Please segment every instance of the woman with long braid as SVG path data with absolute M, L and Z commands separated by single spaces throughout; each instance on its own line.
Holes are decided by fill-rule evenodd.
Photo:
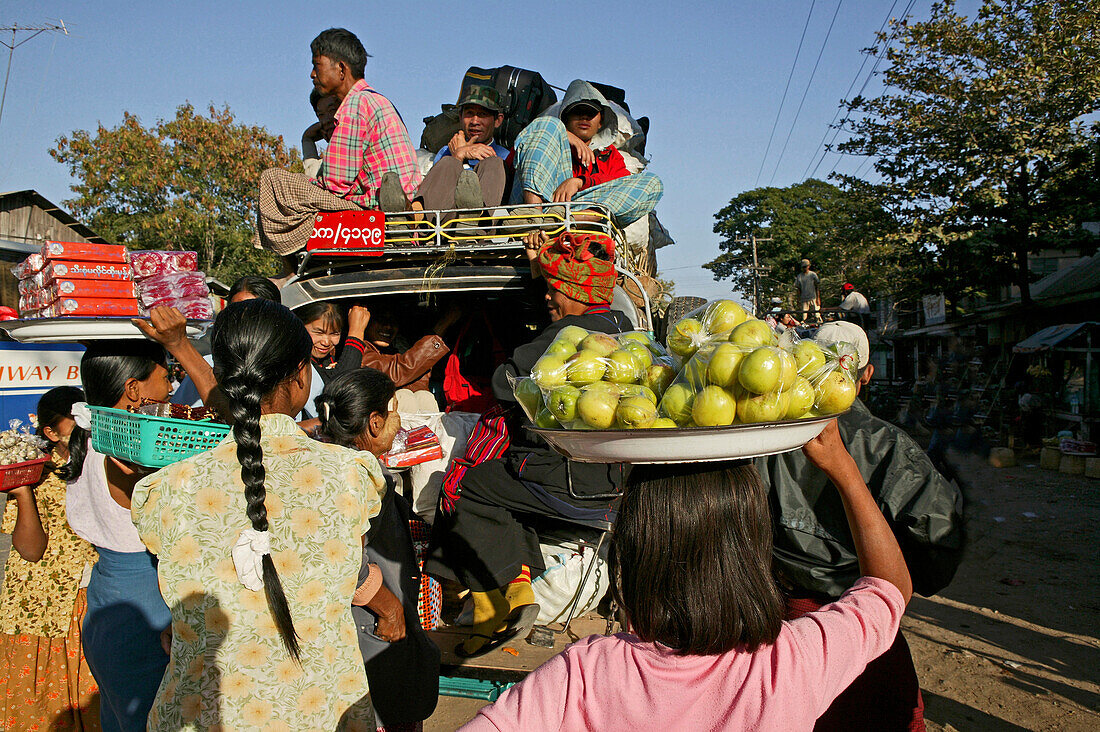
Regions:
M 309 396 L 311 339 L 300 321 L 286 308 L 267 301 L 251 300 L 230 305 L 217 317 L 212 334 L 213 367 L 234 421 L 233 434 L 217 447 L 158 471 L 139 483 L 133 494 L 133 519 L 145 544 L 160 557 L 160 587 L 172 610 L 171 658 L 149 718 L 149 730 L 266 729 L 373 729 L 367 682 L 350 608 L 360 569 L 362 540 L 379 508 L 385 482 L 375 456 L 313 441 L 293 422 Z

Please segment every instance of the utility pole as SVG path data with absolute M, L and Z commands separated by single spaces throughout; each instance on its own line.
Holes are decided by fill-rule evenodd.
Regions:
M 732 241 L 739 243 L 751 243 L 752 247 L 752 254 L 753 262 L 752 266 L 753 280 L 753 315 L 758 318 L 760 312 L 759 291 L 759 269 L 757 242 L 771 242 L 772 238 L 758 238 L 754 234 L 747 238 L 737 238 Z
M 14 50 L 28 41 L 45 32 L 61 32 L 68 37 L 68 31 L 63 21 L 59 19 L 57 23 L 47 23 L 37 26 L 22 26 L 15 24 L 0 27 L 0 32 L 4 33 L 11 32 L 11 41 L 0 40 L 0 45 L 9 48 L 9 55 L 3 90 L 0 94 L 0 120 L 2 120 L 3 111 L 11 68 Z M 18 33 L 31 33 L 28 37 L 18 40 Z

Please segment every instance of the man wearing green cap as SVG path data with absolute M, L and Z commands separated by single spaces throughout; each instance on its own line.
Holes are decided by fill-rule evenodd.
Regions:
M 418 192 L 417 199 L 426 210 L 467 209 L 481 209 L 500 206 L 510 172 L 510 151 L 493 140 L 494 134 L 503 122 L 502 107 L 498 91 L 489 86 L 475 85 L 468 88 L 459 102 L 461 128 L 437 155 Z

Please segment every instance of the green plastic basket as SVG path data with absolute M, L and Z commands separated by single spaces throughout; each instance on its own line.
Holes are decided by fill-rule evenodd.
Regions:
M 217 446 L 231 431 L 231 426 L 207 421 L 192 421 L 146 415 L 113 408 L 90 406 L 92 429 L 92 446 L 98 452 L 129 462 L 158 469 Z

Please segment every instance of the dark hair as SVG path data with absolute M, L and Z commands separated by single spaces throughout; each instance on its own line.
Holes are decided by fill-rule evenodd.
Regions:
M 309 359 L 312 343 L 303 325 L 283 305 L 260 299 L 253 299 L 228 305 L 217 317 L 212 330 L 211 343 L 216 379 L 227 399 L 231 416 L 247 506 L 247 515 L 255 531 L 264 532 L 269 528 L 266 505 L 265 472 L 260 436 L 261 402 L 281 384 L 292 378 Z M 262 574 L 268 607 L 288 653 L 297 661 L 300 655 L 298 640 L 283 589 L 270 554 L 262 556 Z
M 311 90 L 309 98 L 312 108 L 316 111 L 318 103 L 322 97 L 321 91 L 315 87 Z
M 661 643 L 686 655 L 716 655 L 739 647 L 750 651 L 775 641 L 781 628 L 783 602 L 772 573 L 772 531 L 767 492 L 751 462 L 706 463 L 702 464 L 638 465 L 631 470 L 616 523 L 611 550 L 614 597 L 626 614 L 633 631 L 644 641 Z
M 88 347 L 81 359 L 80 370 L 82 383 L 88 404 L 103 407 L 113 407 L 122 399 L 126 383 L 132 379 L 143 381 L 151 375 L 157 365 L 167 367 L 166 354 L 160 345 L 150 341 L 131 341 L 121 340 L 96 342 Z M 89 431 L 77 426 L 70 435 L 70 460 L 58 473 L 63 480 L 72 481 L 80 477 L 86 456 Z
M 71 417 L 72 404 L 85 400 L 84 392 L 79 388 L 71 386 L 61 386 L 50 389 L 39 399 L 36 409 L 37 425 L 36 434 L 40 437 L 46 439 L 45 428 L 55 428 L 62 418 Z
M 342 309 L 338 306 L 329 302 L 318 301 L 306 305 L 293 312 L 305 326 L 320 319 L 326 325 L 334 326 L 336 330 L 343 331 L 345 324 L 345 317 Z
M 371 415 L 377 413 L 388 416 L 388 406 L 396 391 L 396 386 L 389 376 L 372 368 L 361 368 L 339 376 L 326 385 L 322 394 L 315 399 L 321 434 L 337 445 L 353 446 L 357 438 L 365 432 Z
M 268 278 L 257 276 L 245 276 L 238 279 L 232 286 L 226 299 L 230 300 L 237 295 L 243 293 L 249 293 L 256 298 L 281 304 L 281 293 L 278 287 Z
M 312 56 L 325 56 L 333 61 L 346 63 L 356 80 L 363 78 L 366 62 L 370 56 L 358 38 L 348 30 L 341 28 L 330 28 L 320 33 L 310 44 L 310 48 Z

